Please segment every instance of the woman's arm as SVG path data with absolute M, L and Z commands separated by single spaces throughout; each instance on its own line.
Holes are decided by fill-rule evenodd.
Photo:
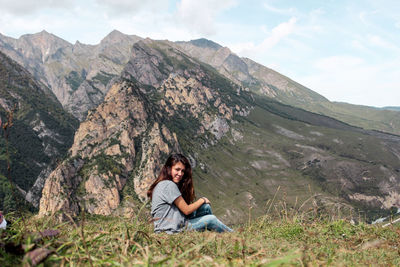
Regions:
M 191 204 L 188 205 L 181 195 L 176 199 L 175 199 L 174 203 L 178 208 L 180 211 L 186 215 L 188 215 L 192 213 L 202 206 L 204 204 L 209 204 L 210 202 L 207 198 L 203 197 L 199 199 Z

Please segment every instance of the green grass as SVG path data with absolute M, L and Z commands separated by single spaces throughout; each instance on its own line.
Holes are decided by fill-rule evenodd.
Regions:
M 76 91 L 82 83 L 84 81 L 84 77 L 83 77 L 78 73 L 75 71 L 71 71 L 67 77 L 66 75 L 66 81 L 69 86 L 70 84 L 71 89 L 74 91 Z
M 400 125 L 399 112 L 394 110 L 382 110 L 372 107 L 336 102 L 322 102 L 310 106 L 310 108 L 305 108 L 308 110 L 329 116 L 353 125 L 366 129 L 370 129 L 377 130 L 394 134 L 399 135 L 400 131 Z
M 114 76 L 115 78 L 115 75 L 107 73 L 103 71 L 100 71 L 100 72 L 96 74 L 97 75 L 93 77 L 92 80 L 96 80 L 103 84 L 105 87 Z
M 0 261 L 1 266 L 14 266 L 24 263 L 24 254 L 38 247 L 45 248 L 53 252 L 44 261 L 42 266 L 60 265 L 65 266 L 133 266 L 141 265 L 150 266 L 235 266 L 239 265 L 254 266 L 315 266 L 320 265 L 343 266 L 395 266 L 400 264 L 398 249 L 399 226 L 385 228 L 361 223 L 354 225 L 343 219 L 335 220 L 331 217 L 321 216 L 311 213 L 290 213 L 285 216 L 277 215 L 264 215 L 246 224 L 233 226 L 235 232 L 220 234 L 209 232 L 185 232 L 173 235 L 153 233 L 153 228 L 148 216 L 143 214 L 133 218 L 91 216 L 85 219 L 81 217 L 75 222 L 56 223 L 51 217 L 39 219 L 33 216 L 25 218 L 25 224 L 20 220 L 16 220 L 11 227 L 1 234 Z M 24 245 L 25 249 L 18 254 L 6 252 L 3 244 Z M 61 232 L 57 237 L 40 237 L 39 232 L 47 229 L 56 229 Z

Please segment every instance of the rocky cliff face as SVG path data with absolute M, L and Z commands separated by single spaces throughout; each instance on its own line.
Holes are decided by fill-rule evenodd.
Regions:
M 72 143 L 73 138 L 73 133 L 77 127 L 78 122 L 72 116 L 65 112 L 53 93 L 41 83 L 35 80 L 30 73 L 4 54 L 0 52 L 0 115 L 4 120 L 8 112 L 14 111 L 14 125 L 10 130 L 10 135 L 11 175 L 13 181 L 21 188 L 24 193 L 27 200 L 37 207 L 38 207 L 44 180 L 55 166 L 57 159 L 62 158 Z M 0 170 L 0 178 L 3 179 L 7 173 L 6 169 L 4 143 L 3 135 L 1 135 L 0 140 L 1 145 L 0 156 L 1 165 Z
M 247 65 L 237 56 L 230 51 L 228 47 L 223 47 L 209 40 L 205 39 L 199 39 L 188 42 L 176 42 L 178 48 L 183 50 L 183 51 L 205 63 L 209 64 L 218 70 L 222 74 L 238 84 L 247 84 L 256 83 L 256 80 L 250 76 Z
M 43 31 L 39 33 L 24 35 L 17 39 L 7 37 L 0 34 L 0 51 L 2 51 L 19 63 L 32 73 L 35 77 L 50 88 L 64 108 L 80 120 L 83 120 L 86 115 L 88 110 L 95 107 L 102 102 L 104 96 L 108 89 L 108 84 L 113 78 L 118 76 L 129 59 L 131 46 L 141 38 L 135 36 L 125 35 L 117 31 L 113 31 L 107 36 L 97 45 L 87 45 L 77 42 L 73 45 L 58 37 Z
M 76 215 L 81 208 L 90 213 L 107 215 L 117 212 L 130 213 L 129 209 L 124 210 L 132 196 L 144 200 L 149 186 L 157 175 L 163 162 L 170 153 L 175 152 L 188 151 L 188 143 L 197 138 L 203 139 L 204 145 L 219 139 L 227 132 L 234 114 L 240 112 L 244 114 L 249 107 L 233 106 L 232 96 L 229 101 L 222 101 L 224 96 L 215 85 L 215 81 L 210 78 L 210 71 L 172 47 L 166 42 L 157 42 L 146 40 L 133 45 L 132 58 L 126 66 L 121 77 L 111 87 L 102 104 L 88 114 L 87 118 L 80 126 L 75 135 L 74 143 L 70 150 L 69 159 L 63 162 L 47 179 L 43 192 L 39 213 L 42 215 L 59 211 L 66 212 Z M 224 80 L 220 83 L 234 92 L 229 81 Z
M 318 101 L 328 101 L 324 97 L 292 81 L 286 77 L 247 58 L 241 58 L 231 52 L 229 48 L 221 46 L 207 39 L 199 39 L 188 42 L 176 42 L 177 47 L 181 49 L 190 55 L 214 67 L 222 74 L 233 81 L 256 92 L 286 103 L 289 97 L 293 101 L 303 101 L 308 103 Z

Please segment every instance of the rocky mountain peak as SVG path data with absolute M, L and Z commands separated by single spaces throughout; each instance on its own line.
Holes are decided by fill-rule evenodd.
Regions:
M 191 40 L 190 43 L 196 46 L 203 48 L 211 48 L 215 50 L 222 48 L 222 46 L 217 43 L 214 42 L 210 40 L 204 38 L 200 38 L 200 39 Z
M 78 40 L 77 39 L 74 45 L 74 47 L 95 47 L 95 45 L 86 44 L 82 43 Z
M 21 46 L 19 47 L 21 51 L 28 51 L 32 48 L 32 53 L 36 52 L 37 53 L 40 51 L 40 55 L 36 54 L 36 56 L 41 56 L 43 62 L 48 56 L 56 51 L 61 48 L 70 47 L 73 45 L 59 37 L 44 30 L 38 33 L 22 35 L 19 39 L 21 40 Z M 27 53 L 26 55 L 27 57 L 31 56 L 35 56 L 35 54 L 31 54 Z
M 101 46 L 113 44 L 117 44 L 122 42 L 126 42 L 137 41 L 143 38 L 141 38 L 135 35 L 128 35 L 121 32 L 117 30 L 114 30 L 111 32 L 105 37 L 101 40 L 100 45 Z
M 203 39 L 194 40 L 187 42 L 175 42 L 183 51 L 191 56 L 196 58 L 203 62 L 207 63 L 216 68 L 219 69 L 223 66 L 225 61 L 230 55 L 234 55 L 229 48 L 222 46 L 209 40 L 203 38 Z
M 18 39 L 4 35 L 1 33 L 0 34 L 0 43 L 5 41 L 2 40 L 5 40 L 14 41 Z
M 125 37 L 126 35 L 119 31 L 115 29 L 112 31 L 103 38 L 102 41 L 116 39 Z
M 56 36 L 52 34 L 43 29 L 42 31 L 37 33 L 36 35 L 45 36 Z

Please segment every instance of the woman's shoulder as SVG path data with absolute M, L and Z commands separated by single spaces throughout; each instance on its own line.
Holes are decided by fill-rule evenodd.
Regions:
M 160 184 L 176 184 L 171 180 L 163 180 L 158 183 Z
M 178 187 L 177 186 L 173 181 L 169 180 L 162 180 L 164 181 L 160 181 L 155 188 L 155 190 L 158 186 L 159 190 L 161 188 L 172 187 L 170 186 L 176 187 L 174 186 Z
M 153 193 L 153 197 L 161 195 L 169 194 L 167 195 L 174 194 L 180 194 L 180 192 L 178 186 L 173 181 L 167 180 L 163 180 L 158 183 L 154 189 Z

